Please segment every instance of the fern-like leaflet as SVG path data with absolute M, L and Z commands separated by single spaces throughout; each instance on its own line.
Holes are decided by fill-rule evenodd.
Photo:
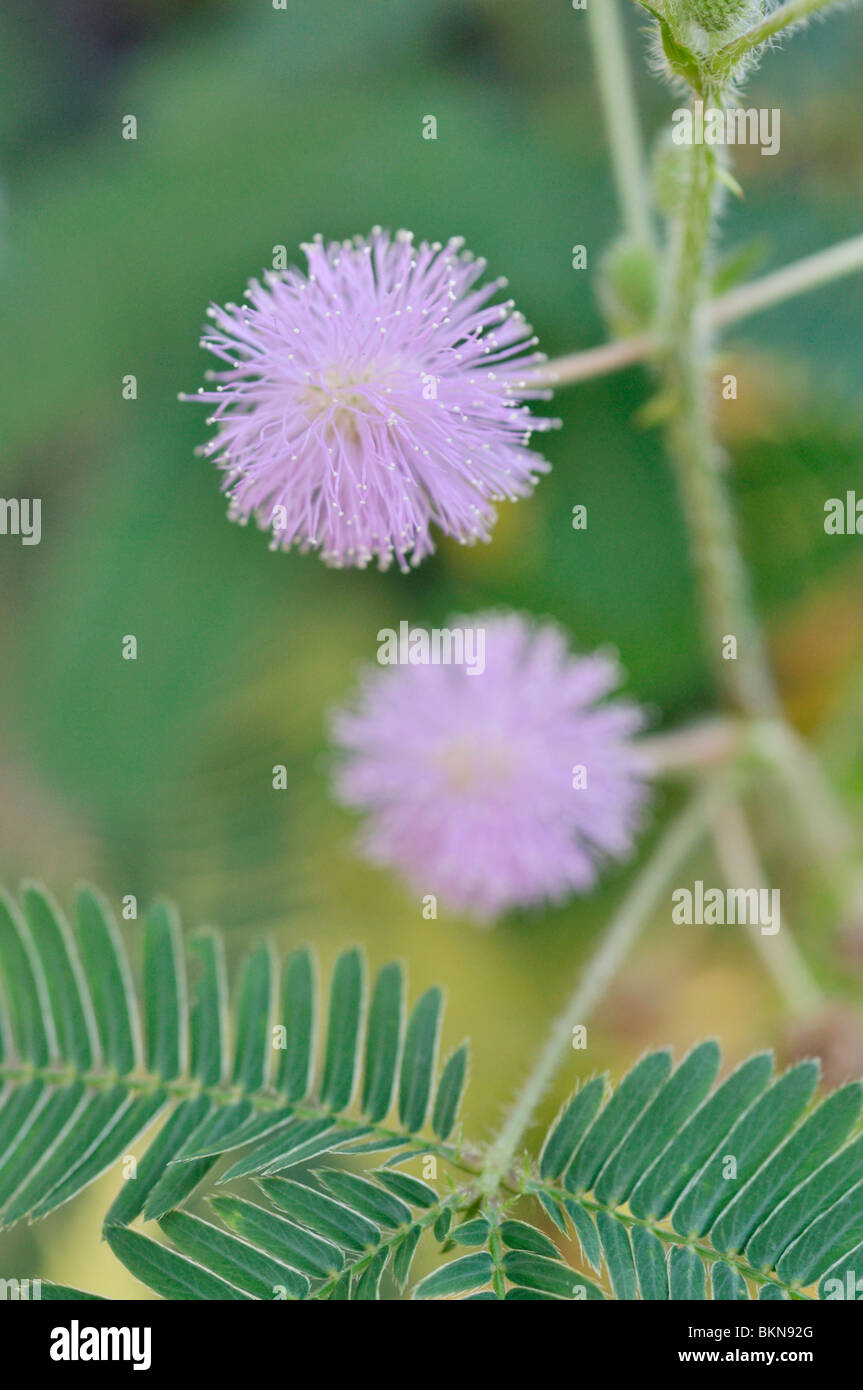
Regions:
M 281 964 L 266 942 L 247 957 L 230 1010 L 221 936 L 209 930 L 184 941 L 173 908 L 157 902 L 144 922 L 140 989 L 136 989 L 121 935 L 102 896 L 88 887 L 78 895 L 74 932 L 44 890 L 28 884 L 19 904 L 0 894 L 0 1225 L 46 1216 L 115 1164 L 153 1127 L 154 1135 L 105 1216 L 104 1235 L 117 1257 L 151 1290 L 173 1299 L 375 1299 L 408 1288 L 416 1249 L 435 1240 L 447 1258 L 412 1287 L 414 1298 L 522 1299 L 717 1299 L 810 1297 L 863 1264 L 863 1085 L 848 1084 L 813 1106 L 819 1068 L 804 1061 L 774 1080 L 770 1055 L 751 1057 L 719 1084 L 720 1049 L 711 1041 L 693 1049 L 675 1070 L 667 1050 L 647 1054 L 612 1091 L 604 1078 L 589 1079 L 566 1103 L 549 1131 L 537 1160 L 491 1179 L 480 1147 L 463 1142 L 457 1120 L 467 1074 L 467 1044 L 457 1047 L 437 1074 L 443 995 L 431 988 L 406 1016 L 404 972 L 396 963 L 379 971 L 368 999 L 363 956 L 350 949 L 335 962 L 323 1026 L 318 1026 L 315 958 L 301 949 Z M 429 1182 L 401 1168 L 431 1156 L 442 1174 Z M 42 1281 L 43 1298 L 93 1297 Z

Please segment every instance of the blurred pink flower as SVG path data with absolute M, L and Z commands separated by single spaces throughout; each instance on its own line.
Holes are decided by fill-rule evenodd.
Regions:
M 338 712 L 333 723 L 339 755 L 335 784 L 340 801 L 367 814 L 360 848 L 373 863 L 400 871 L 419 895 L 436 894 L 447 907 L 489 922 L 510 908 L 535 906 L 592 888 L 602 862 L 629 855 L 648 795 L 634 736 L 645 723 L 639 706 L 623 699 L 601 702 L 619 683 L 621 673 L 609 655 L 572 656 L 560 628 L 515 614 L 492 613 L 449 622 L 485 631 L 485 671 L 474 676 L 462 665 L 407 665 L 368 672 L 353 707 Z

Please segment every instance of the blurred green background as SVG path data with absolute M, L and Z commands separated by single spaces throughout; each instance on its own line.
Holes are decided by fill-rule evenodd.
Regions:
M 280 244 L 351 235 L 380 223 L 434 240 L 458 233 L 502 275 L 550 355 L 602 341 L 595 270 L 618 225 L 583 16 L 562 0 L 290 0 L 285 12 L 262 0 L 7 1 L 0 15 L 0 494 L 44 499 L 40 546 L 0 537 L 0 868 L 6 882 L 38 876 L 66 903 L 77 879 L 94 878 L 111 897 L 172 895 L 190 926 L 205 921 L 228 927 L 237 954 L 269 930 L 285 946 L 311 940 L 328 963 L 345 942 L 364 941 L 374 965 L 396 954 L 408 960 L 414 992 L 437 980 L 450 987 L 446 1041 L 473 1037 L 467 1128 L 480 1139 L 490 1131 L 632 870 L 614 872 L 592 898 L 483 932 L 442 910 L 434 923 L 393 876 L 364 867 L 351 851 L 354 822 L 329 799 L 326 717 L 374 654 L 377 629 L 502 603 L 559 619 L 580 648 L 614 644 L 657 727 L 671 727 L 712 707 L 681 521 L 662 442 L 633 418 L 651 390 L 640 369 L 561 393 L 554 407 L 565 427 L 547 441 L 553 471 L 531 501 L 504 508 L 491 545 L 469 550 L 447 543 L 413 575 L 327 571 L 317 558 L 271 554 L 261 533 L 228 525 L 214 468 L 192 452 L 207 435 L 204 410 L 177 402 L 177 391 L 197 388 L 206 364 L 197 342 L 207 302 L 236 299 Z M 726 350 L 741 391 L 720 417 L 745 544 L 790 713 L 822 742 L 853 805 L 863 802 L 863 565 L 858 540 L 823 534 L 823 501 L 862 484 L 863 276 L 756 318 L 729 335 Z M 734 169 L 747 195 L 722 218 L 726 248 L 759 242 L 765 270 L 861 230 L 863 22 L 846 13 L 767 58 L 746 103 L 782 107 L 780 156 L 739 151 Z M 593 1024 L 587 1062 L 576 1052 L 545 1116 L 584 1068 L 626 1067 L 644 1047 L 719 1035 L 731 1060 L 760 1045 L 799 1046 L 745 939 L 716 931 L 682 936 L 665 913 L 651 927 Z M 3 1237 L 0 1275 L 34 1273 L 129 1298 L 141 1292 L 97 1238 L 113 1175 L 43 1226 Z M 861 946 L 854 929 L 838 938 L 791 879 L 798 938 L 821 979 L 844 1010 L 859 996 Z M 640 14 L 625 7 L 648 140 L 666 128 L 676 99 L 646 72 Z M 841 1072 L 857 1060 L 842 1012 L 812 1041 Z M 674 802 L 661 791 L 642 855 Z M 573 504 L 588 504 L 589 530 L 571 531 Z M 571 269 L 573 244 L 588 245 L 588 272 Z M 120 660 L 121 638 L 137 636 L 138 662 Z M 288 766 L 289 790 L 272 791 L 273 764 Z M 137 116 L 138 141 L 121 140 L 121 119 Z M 437 116 L 438 140 L 421 139 L 423 115 Z M 138 377 L 138 400 L 121 399 L 125 374 Z

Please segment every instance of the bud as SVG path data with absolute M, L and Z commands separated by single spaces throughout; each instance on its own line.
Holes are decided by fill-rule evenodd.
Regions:
M 657 301 L 658 271 L 655 254 L 650 248 L 626 238 L 621 238 L 610 246 L 603 257 L 598 293 L 600 306 L 612 332 L 617 336 L 628 336 L 648 329 L 652 324 Z

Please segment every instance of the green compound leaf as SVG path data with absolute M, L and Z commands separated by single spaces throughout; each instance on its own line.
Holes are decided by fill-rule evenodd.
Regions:
M 410 1173 L 383 1170 L 361 1173 L 322 1165 L 323 1156 L 357 1150 L 412 1156 L 438 1152 L 456 1124 L 468 1064 L 466 1046 L 457 1047 L 439 1078 L 436 1064 L 442 1012 L 442 992 L 430 989 L 420 1000 L 403 1038 L 405 976 L 400 965 L 383 967 L 366 1010 L 364 959 L 357 949 L 343 953 L 332 972 L 321 1080 L 315 1080 L 317 971 L 310 951 L 295 951 L 282 965 L 266 943 L 241 963 L 232 1005 L 221 934 L 207 929 L 184 942 L 175 909 L 160 901 L 147 914 L 142 936 L 140 985 L 136 986 L 119 929 L 105 900 L 91 887 L 79 893 L 74 930 L 46 892 L 27 884 L 20 905 L 0 891 L 0 1065 L 10 1068 L 0 1076 L 0 1220 L 4 1226 L 41 1216 L 70 1199 L 122 1157 L 125 1178 L 104 1220 L 106 1240 L 132 1272 L 164 1297 L 378 1298 L 390 1263 L 397 1284 L 406 1282 L 422 1231 L 454 1219 L 448 1198 Z M 215 1223 L 181 1208 L 205 1181 L 223 1183 L 257 1174 L 265 1207 L 233 1193 L 210 1197 Z M 288 1177 L 285 1170 L 320 1166 L 319 1181 Z M 160 1226 L 148 1235 L 124 1229 L 141 1217 Z M 426 1140 L 419 1135 L 433 1102 L 436 1130 Z M 155 1134 L 139 1154 L 134 1145 L 158 1121 Z M 358 1091 L 365 1114 L 352 1109 Z
M 385 964 L 367 991 L 364 956 L 352 948 L 335 962 L 324 1010 L 319 1009 L 318 968 L 309 950 L 294 951 L 283 963 L 266 943 L 239 962 L 232 999 L 221 935 L 209 930 L 184 939 L 174 908 L 159 902 L 145 917 L 138 984 L 108 905 L 94 889 L 81 890 L 72 926 L 45 890 L 27 884 L 20 905 L 0 890 L 0 1227 L 49 1214 L 122 1159 L 124 1178 L 104 1220 L 105 1239 L 135 1277 L 166 1299 L 376 1300 L 406 1291 L 419 1249 L 425 1262 L 414 1298 L 524 1301 L 760 1299 L 838 1296 L 863 1262 L 863 1085 L 856 1081 L 816 1100 L 817 1064 L 804 1061 L 775 1079 L 770 1055 L 752 1056 L 718 1084 L 720 1049 L 712 1040 L 693 1048 L 675 1067 L 668 1049 L 648 1053 L 613 1087 L 605 1077 L 590 1078 L 562 1105 L 538 1152 L 489 1180 L 482 1147 L 452 1142 L 467 1072 L 467 1044 L 454 1048 L 440 1073 L 437 1061 L 444 1003 L 440 989 L 426 990 L 406 1019 L 403 967 Z M 205 1187 L 210 1217 L 185 1207 Z
M 615 1298 L 684 1300 L 821 1296 L 829 1270 L 846 1274 L 863 1242 L 863 1140 L 855 1136 L 863 1113 L 863 1087 L 854 1081 L 812 1106 L 819 1071 L 816 1062 L 802 1062 L 771 1083 L 772 1059 L 767 1053 L 751 1057 L 716 1087 L 720 1056 L 716 1043 L 696 1046 L 672 1073 L 667 1052 L 652 1053 L 637 1064 L 585 1126 L 578 1117 L 587 1086 L 563 1107 L 543 1143 L 538 1174 L 525 1185 L 565 1234 L 569 1218 L 587 1264 L 604 1274 Z

